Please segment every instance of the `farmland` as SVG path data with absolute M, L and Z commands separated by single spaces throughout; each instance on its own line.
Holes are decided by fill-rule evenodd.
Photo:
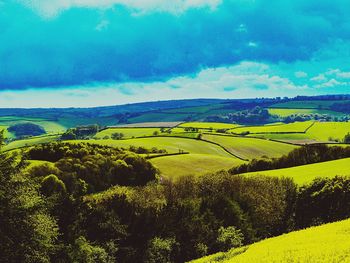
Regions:
M 245 159 L 274 158 L 280 157 L 287 154 L 291 151 L 296 148 L 296 146 L 267 140 L 245 137 L 223 136 L 218 135 L 204 134 L 202 138 L 209 141 L 217 143 L 222 146 L 230 152 L 235 155 L 241 157 L 239 158 Z
M 350 158 L 343 159 L 331 161 L 312 164 L 288 168 L 272 170 L 264 171 L 250 173 L 244 174 L 248 176 L 260 175 L 280 177 L 288 177 L 293 179 L 297 184 L 302 185 L 310 182 L 316 178 L 323 177 L 346 176 L 350 176 L 350 170 L 349 166 L 350 162 Z
M 243 248 L 234 249 L 226 253 L 220 253 L 197 260 L 191 262 L 196 263 L 207 263 L 211 262 L 234 263 L 239 262 L 243 263 L 260 262 L 279 262 L 283 263 L 292 262 L 348 262 L 350 258 L 349 248 L 350 244 L 350 240 L 348 235 L 350 230 L 350 219 L 342 221 L 311 228 L 294 232 L 273 238 L 267 239 Z

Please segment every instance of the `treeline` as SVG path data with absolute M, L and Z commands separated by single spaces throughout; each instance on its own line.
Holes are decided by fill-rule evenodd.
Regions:
M 205 121 L 212 122 L 235 123 L 246 124 L 260 124 L 269 122 L 273 122 L 273 118 L 275 118 L 274 116 L 270 115 L 267 109 L 257 106 L 254 107 L 254 108 L 227 114 L 220 115 L 216 115 L 208 116 L 205 120 Z
M 139 155 L 116 148 L 80 143 L 76 144 L 62 143 L 51 143 L 34 147 L 28 150 L 27 155 L 29 159 L 54 162 L 54 165 L 47 164 L 33 167 L 30 171 L 31 176 L 36 179 L 43 182 L 52 184 L 49 188 L 55 189 L 63 185 L 62 189 L 72 195 L 77 196 L 105 190 L 114 185 L 135 186 L 140 186 L 145 185 L 149 182 L 155 180 L 158 172 L 148 161 Z
M 307 145 L 293 150 L 289 154 L 276 159 L 255 159 L 249 162 L 233 168 L 229 170 L 231 174 L 239 174 L 243 173 L 260 171 L 278 169 L 291 167 L 315 163 L 322 162 L 339 159 L 350 157 L 350 147 L 332 146 L 323 145 Z

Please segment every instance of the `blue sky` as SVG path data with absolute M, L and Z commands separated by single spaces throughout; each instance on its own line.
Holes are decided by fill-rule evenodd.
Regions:
M 189 98 L 239 98 L 350 93 L 350 0 L 146 0 L 0 0 L 0 107 L 39 107 L 96 106 L 155 100 Z

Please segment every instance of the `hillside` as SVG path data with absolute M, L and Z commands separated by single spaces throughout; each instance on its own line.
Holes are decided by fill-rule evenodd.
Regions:
M 266 239 L 243 248 L 234 249 L 226 253 L 220 253 L 197 260 L 192 261 L 192 263 L 212 263 L 216 262 L 227 263 L 256 263 L 268 263 L 272 262 L 276 263 L 317 262 L 322 262 L 326 263 L 333 262 L 348 262 L 350 259 L 350 254 L 349 250 L 350 242 L 349 234 L 350 228 L 350 219 L 343 221 L 327 224 L 321 226 L 308 228 L 304 230 L 293 232 L 273 238 Z
M 350 158 L 343 159 L 331 161 L 312 164 L 294 167 L 281 169 L 272 170 L 249 173 L 243 174 L 249 176 L 260 175 L 280 177 L 288 177 L 293 179 L 297 184 L 302 185 L 310 182 L 316 178 L 321 177 L 328 177 L 330 178 L 338 175 L 341 176 L 350 176 Z

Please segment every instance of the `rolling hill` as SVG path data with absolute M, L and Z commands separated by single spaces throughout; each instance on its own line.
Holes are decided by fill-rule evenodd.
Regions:
M 213 263 L 217 262 L 224 263 L 286 263 L 309 262 L 329 263 L 330 262 L 350 262 L 350 240 L 349 236 L 350 228 L 350 219 L 342 221 L 323 225 L 289 233 L 276 237 L 267 239 L 242 248 L 234 249 L 225 253 L 219 253 L 193 261 L 191 263 Z

